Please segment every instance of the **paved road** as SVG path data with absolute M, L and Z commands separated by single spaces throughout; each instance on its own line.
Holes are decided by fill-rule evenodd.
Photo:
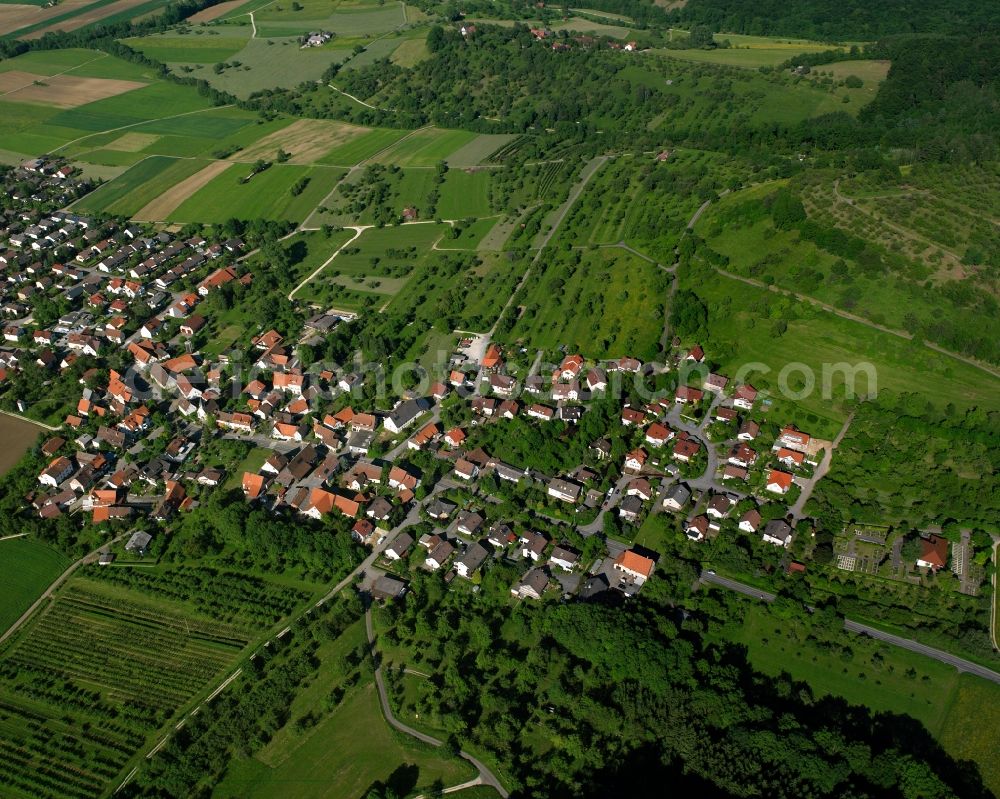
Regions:
M 15 632 L 58 588 L 80 565 L 96 561 L 100 553 L 108 547 L 130 535 L 130 532 L 120 534 L 109 543 L 104 544 L 71 564 L 45 591 L 0 637 L 0 645 Z
M 610 497 L 606 497 L 602 503 L 601 507 L 597 516 L 590 524 L 579 526 L 578 530 L 583 536 L 588 536 L 603 532 L 603 519 L 606 513 L 613 510 L 619 503 L 623 497 L 625 489 L 628 484 L 636 476 L 629 474 L 624 474 L 618 480 Z
M 811 496 L 817 483 L 827 474 L 832 463 L 833 454 L 844 438 L 856 413 L 852 411 L 830 446 L 824 452 L 824 457 L 811 478 L 805 479 L 800 483 L 801 489 L 798 499 L 789 510 L 789 514 L 796 520 L 803 518 L 805 505 Z
M 389 704 L 382 673 L 382 666 L 378 665 L 375 670 L 375 678 L 383 713 L 388 723 L 396 729 L 434 747 L 439 747 L 443 745 L 442 741 L 419 731 L 401 722 L 395 717 Z M 474 756 L 464 751 L 460 751 L 459 755 L 473 765 L 479 773 L 478 778 L 462 785 L 467 788 L 473 785 L 488 785 L 495 789 L 503 799 L 507 799 L 509 794 L 489 768 Z M 375 637 L 373 628 L 371 611 L 370 607 L 366 610 L 365 621 L 368 640 L 374 656 Z M 453 790 L 459 790 L 459 786 L 455 786 Z
M 961 672 L 966 672 L 990 681 L 1000 684 L 1000 673 L 950 653 L 849 619 L 844 619 L 844 629 L 850 632 L 864 635 L 925 656 L 954 667 Z M 713 584 L 767 602 L 773 602 L 775 598 L 774 594 L 707 571 L 700 574 L 700 582 Z

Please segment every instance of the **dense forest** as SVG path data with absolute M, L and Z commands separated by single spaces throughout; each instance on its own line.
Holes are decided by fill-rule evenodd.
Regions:
M 971 772 L 954 767 L 920 726 L 897 716 L 877 715 L 833 699 L 817 699 L 804 685 L 752 672 L 739 648 L 708 645 L 683 622 L 668 606 L 642 603 L 619 607 L 588 603 L 510 608 L 501 595 L 506 575 L 497 567 L 484 579 L 483 599 L 473 603 L 444 587 L 436 576 L 414 580 L 406 605 L 385 610 L 386 641 L 414 652 L 413 667 L 431 672 L 437 689 L 424 709 L 463 743 L 492 753 L 520 787 L 519 797 L 591 797 L 648 793 L 651 785 L 669 783 L 681 795 L 795 797 L 814 796 L 987 796 Z M 559 745 L 539 756 L 531 740 L 557 740 Z M 678 591 L 688 575 L 677 574 Z
M 916 32 L 948 32 L 983 29 L 1000 24 L 1000 7 L 996 3 L 980 0 L 881 0 L 877 3 L 866 0 L 802 0 L 792 3 L 775 0 L 691 0 L 684 7 L 673 13 L 676 19 L 687 24 L 702 24 L 711 26 L 713 30 L 744 34 L 796 36 L 825 40 L 869 40 L 892 34 Z

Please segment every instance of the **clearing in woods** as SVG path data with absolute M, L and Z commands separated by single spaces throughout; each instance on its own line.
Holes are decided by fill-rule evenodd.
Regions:
M 230 160 L 250 163 L 258 159 L 273 160 L 280 149 L 291 154 L 290 163 L 301 164 L 313 163 L 333 149 L 360 137 L 369 132 L 368 128 L 334 121 L 305 119 L 301 119 L 282 129 L 266 136 L 249 147 L 234 154 Z
M 135 81 L 61 75 L 48 77 L 25 72 L 9 71 L 0 74 L 0 89 L 3 99 L 10 101 L 43 104 L 50 107 L 73 108 L 145 87 L 146 83 Z
M 172 212 L 182 203 L 206 185 L 231 165 L 225 161 L 215 161 L 191 176 L 182 181 L 154 199 L 134 214 L 135 219 L 143 221 L 159 221 L 167 219 Z

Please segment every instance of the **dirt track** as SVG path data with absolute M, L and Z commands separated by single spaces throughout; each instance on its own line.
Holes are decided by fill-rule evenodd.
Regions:
M 165 221 L 178 206 L 230 166 L 230 162 L 222 161 L 215 161 L 193 175 L 177 184 L 139 210 L 134 216 L 135 220 L 146 221 Z

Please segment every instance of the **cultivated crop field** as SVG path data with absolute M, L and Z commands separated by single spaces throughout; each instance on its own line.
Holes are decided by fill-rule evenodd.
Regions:
M 321 273 L 302 289 L 297 296 L 305 300 L 328 306 L 356 308 L 366 299 L 390 298 L 398 293 L 432 252 L 432 245 L 447 232 L 447 226 L 435 224 L 412 224 L 366 230 L 359 239 L 340 253 Z
M 42 593 L 69 565 L 69 560 L 59 552 L 40 542 L 29 538 L 19 538 L 0 542 L 0 560 L 4 568 L 4 589 L 0 598 L 0 633 L 4 632 Z
M 287 614 L 306 595 L 293 589 L 274 585 L 246 575 L 235 575 L 204 568 L 138 569 L 91 566 L 79 573 L 0 650 L 0 755 L 5 765 L 0 771 L 0 793 L 25 799 L 85 799 L 105 794 L 121 777 L 121 768 L 163 723 L 199 691 L 230 668 L 255 631 Z
M 476 134 L 465 131 L 428 127 L 415 132 L 388 149 L 377 155 L 374 160 L 380 163 L 396 165 L 402 167 L 432 167 L 442 160 L 446 160 L 454 153 L 477 138 Z
M 167 216 L 174 222 L 221 222 L 231 218 L 250 219 L 260 218 L 300 222 L 305 219 L 342 176 L 342 171 L 329 167 L 311 167 L 283 164 L 276 164 L 244 183 L 239 182 L 252 171 L 250 165 L 233 163 L 184 201 Z M 303 180 L 305 184 L 296 194 L 296 188 Z

